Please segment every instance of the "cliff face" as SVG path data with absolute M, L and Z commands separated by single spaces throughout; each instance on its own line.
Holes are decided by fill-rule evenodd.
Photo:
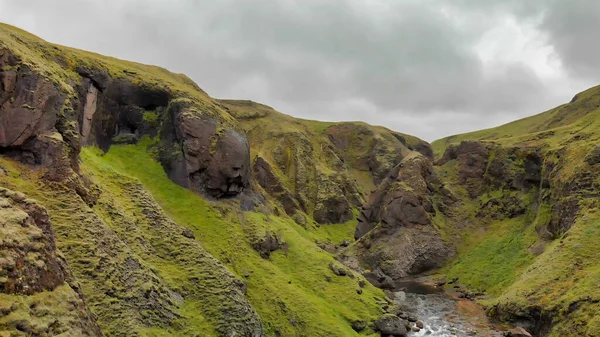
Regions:
M 451 137 L 434 142 L 433 147 L 441 158 L 436 162 L 435 171 L 461 203 L 458 207 L 444 204 L 438 206 L 450 221 L 442 231 L 457 238 L 458 246 L 463 252 L 445 270 L 449 278 L 458 277 L 460 282 L 475 292 L 484 292 L 495 297 L 489 304 L 488 313 L 495 317 L 524 325 L 537 336 L 586 335 L 592 336 L 600 334 L 597 312 L 600 295 L 596 270 L 599 262 L 596 248 L 598 244 L 598 202 L 600 195 L 600 178 L 596 156 L 600 135 L 599 113 L 600 88 L 596 87 L 576 95 L 571 102 L 541 114 L 492 129 Z
M 379 273 L 383 273 L 395 279 L 399 279 L 418 274 L 440 267 L 454 255 L 454 249 L 451 244 L 444 241 L 433 223 L 436 211 L 433 204 L 433 195 L 439 193 L 440 184 L 433 171 L 430 160 L 417 153 L 412 153 L 395 166 L 362 207 L 358 219 L 358 224 L 354 235 L 358 242 L 342 256 L 348 265 L 358 268 L 365 265 Z
M 309 145 L 295 149 L 294 141 L 278 149 L 278 160 L 288 160 L 287 152 L 295 152 L 300 164 L 292 164 L 297 186 L 289 193 L 295 221 L 279 210 L 281 199 L 275 195 L 289 188 L 279 171 L 270 169 L 271 163 L 251 157 L 251 144 L 240 121 L 233 117 L 224 103 L 211 98 L 187 77 L 156 67 L 128 62 L 52 44 L 10 26 L 0 25 L 0 173 L 2 223 L 0 241 L 0 330 L 17 336 L 72 335 L 143 336 L 147 335 L 216 336 L 312 335 L 346 336 L 359 334 L 353 327 L 357 321 L 363 330 L 382 313 L 383 293 L 366 283 L 362 276 L 349 272 L 347 277 L 331 280 L 333 256 L 319 248 L 314 242 L 340 242 L 350 234 L 351 222 L 331 232 L 314 227 L 313 216 L 325 224 L 352 221 L 353 209 L 363 201 L 355 181 L 346 174 L 336 175 L 329 167 L 318 174 L 311 162 L 319 151 Z M 345 297 L 344 304 L 333 299 Z
M 258 188 L 277 201 L 276 207 L 305 226 L 314 219 L 317 224 L 335 224 L 344 223 L 354 218 L 353 210 L 361 207 L 367 195 L 381 183 L 391 169 L 414 150 L 432 159 L 432 151 L 430 145 L 415 137 L 401 134 L 382 127 L 377 127 L 357 122 L 330 123 L 297 119 L 280 113 L 267 106 L 249 101 L 219 100 L 223 107 L 238 120 L 240 125 L 248 135 L 251 146 L 254 179 L 259 184 Z
M 133 184 L 127 185 L 123 177 L 115 177 L 123 183 L 118 189 L 126 191 L 121 203 L 108 201 L 108 187 L 80 169 L 81 147 L 94 145 L 105 151 L 116 145 L 137 143 L 142 137 L 159 137 L 155 151 L 169 174 L 176 183 L 210 196 L 238 195 L 249 184 L 249 148 L 245 137 L 236 132 L 233 119 L 183 75 L 173 75 L 159 68 L 124 62 L 52 45 L 11 27 L 1 26 L 0 69 L 0 148 L 3 155 L 27 165 L 41 174 L 21 179 L 21 186 L 7 176 L 2 185 L 13 186 L 44 200 L 54 221 L 50 224 L 46 211 L 18 194 L 6 194 L 4 199 L 6 218 L 15 220 L 4 225 L 2 251 L 6 262 L 2 267 L 4 293 L 33 295 L 44 290 L 53 291 L 65 283 L 68 275 L 74 275 L 83 285 L 83 290 L 69 296 L 87 296 L 88 308 L 82 300 L 75 306 L 82 312 L 71 314 L 83 318 L 73 329 L 92 326 L 86 334 L 131 335 L 139 333 L 143 326 L 156 326 L 180 332 L 193 328 L 193 322 L 182 322 L 181 305 L 194 299 L 219 335 L 263 336 L 262 322 L 244 295 L 245 285 L 197 243 L 182 236 L 183 228 L 166 217 L 161 209 L 143 189 Z M 171 270 L 183 269 L 193 264 L 199 272 L 209 271 L 214 277 L 189 272 L 196 282 L 172 284 L 167 276 L 156 274 L 157 266 L 150 262 L 157 258 L 171 265 Z M 60 333 L 63 326 L 45 327 L 25 319 L 22 323 L 7 321 L 4 325 L 26 333 L 46 329 L 50 334 Z M 179 257 L 180 250 L 149 239 L 154 235 L 160 235 L 176 247 L 188 247 L 189 252 Z M 58 240 L 67 261 L 57 257 L 53 226 L 57 231 Z M 37 180 L 48 186 L 37 189 L 30 188 Z M 152 231 L 139 229 L 140 224 L 151 224 Z M 98 324 L 90 318 L 89 310 L 99 317 Z M 32 240 L 32 244 L 14 237 L 18 235 Z M 123 209 L 123 203 L 135 201 L 128 209 Z M 72 225 L 83 224 L 85 228 L 74 230 Z M 128 236 L 121 231 L 130 225 Z M 18 297 L 9 298 L 17 306 Z M 28 326 L 24 331 L 15 323 Z M 204 290 L 218 289 L 219 293 Z

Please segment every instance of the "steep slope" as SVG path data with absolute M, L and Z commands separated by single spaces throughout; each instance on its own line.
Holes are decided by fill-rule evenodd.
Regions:
M 457 243 L 459 255 L 444 271 L 450 279 L 455 277 L 473 293 L 484 292 L 493 299 L 485 301 L 490 315 L 526 325 L 534 334 L 541 336 L 583 335 L 588 336 L 600 335 L 599 313 L 600 309 L 599 239 L 600 157 L 600 87 L 595 87 L 576 95 L 571 102 L 541 114 L 491 129 L 449 137 L 432 143 L 439 160 L 435 170 L 460 201 L 452 205 L 443 205 L 442 210 L 449 220 L 441 231 Z
M 600 86 L 578 94 L 570 103 L 532 117 L 495 128 L 441 139 L 431 146 L 417 138 L 360 122 L 328 123 L 293 118 L 256 102 L 212 99 L 188 78 L 161 68 L 124 61 L 49 43 L 16 28 L 0 24 L 0 333 L 21 336 L 65 335 L 72 336 L 341 336 L 372 335 L 388 323 L 404 326 L 383 292 L 365 281 L 365 277 L 381 288 L 394 288 L 395 280 L 428 274 L 458 281 L 467 297 L 479 299 L 493 317 L 523 325 L 536 336 L 600 335 L 600 240 Z
M 212 99 L 187 77 L 157 67 L 128 62 L 49 43 L 13 27 L 0 24 L 0 186 L 33 199 L 46 210 L 50 220 L 39 225 L 54 232 L 40 237 L 38 230 L 15 230 L 17 222 L 2 223 L 0 280 L 8 286 L 1 288 L 2 303 L 1 332 L 9 331 L 14 335 L 81 335 L 82 330 L 91 335 L 122 336 L 345 336 L 373 334 L 372 322 L 390 307 L 383 293 L 357 274 L 346 270 L 314 242 L 338 243 L 350 238 L 355 222 L 351 215 L 332 219 L 325 211 L 321 222 L 346 222 L 336 227 L 312 227 L 314 210 L 330 207 L 331 186 L 326 197 L 315 198 L 316 188 L 292 196 L 298 205 L 303 194 L 308 202 L 302 212 L 304 227 L 276 209 L 282 201 L 261 184 L 260 171 L 252 154 L 269 152 L 244 133 L 249 120 L 230 114 L 226 103 Z M 58 265 L 56 282 L 41 285 L 43 292 L 21 293 L 11 266 L 26 253 L 28 264 L 18 263 L 19 269 L 36 277 L 44 274 L 42 265 Z M 2 203 L 3 213 L 23 217 L 27 211 L 16 200 Z M 327 177 L 306 176 L 307 185 L 328 184 L 333 170 L 326 161 Z M 31 244 L 13 245 L 23 237 L 31 237 L 40 253 L 29 253 Z M 401 141 L 386 138 L 394 144 L 390 152 L 403 147 Z M 349 178 L 343 183 L 355 189 L 362 185 Z M 308 172 L 315 172 L 309 161 L 301 162 Z M 287 183 L 285 176 L 276 171 L 274 177 Z M 48 249 L 40 248 L 38 241 L 48 242 Z M 281 117 L 295 124 L 291 117 L 277 114 Z M 357 189 L 348 195 L 363 196 Z M 358 207 L 361 201 L 353 200 L 352 207 Z
M 343 223 L 353 219 L 353 209 L 361 207 L 365 198 L 386 176 L 389 171 L 413 150 L 422 152 L 425 156 L 432 157 L 432 152 L 429 144 L 415 137 L 359 122 L 334 123 L 313 121 L 294 118 L 280 113 L 267 106 L 249 101 L 220 100 L 222 107 L 238 120 L 239 124 L 246 132 L 250 140 L 253 170 L 257 182 L 267 194 L 278 200 L 285 213 L 303 223 L 312 218 L 319 224 Z

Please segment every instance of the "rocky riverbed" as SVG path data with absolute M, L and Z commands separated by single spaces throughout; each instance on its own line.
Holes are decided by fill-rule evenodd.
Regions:
M 476 303 L 467 299 L 461 299 L 446 292 L 443 289 L 418 282 L 411 281 L 398 283 L 394 295 L 394 299 L 409 315 L 417 317 L 423 326 L 419 331 L 411 331 L 408 336 L 430 336 L 434 337 L 467 336 L 499 337 L 506 335 L 499 326 L 495 326 L 486 316 L 482 307 Z

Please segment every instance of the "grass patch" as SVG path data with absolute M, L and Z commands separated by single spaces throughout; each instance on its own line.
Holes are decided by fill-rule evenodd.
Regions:
M 445 271 L 449 278 L 458 277 L 460 283 L 473 290 L 484 291 L 491 296 L 497 296 L 515 281 L 523 270 L 534 260 L 528 250 L 523 238 L 525 229 L 520 221 L 515 221 L 506 221 L 494 224 L 497 228 L 487 230 L 479 243 L 459 256 Z
M 230 270 L 243 277 L 248 286 L 248 298 L 261 317 L 268 332 L 279 331 L 282 335 L 339 336 L 356 336 L 350 325 L 353 320 L 373 320 L 382 312 L 374 300 L 383 296 L 380 290 L 368 285 L 361 295 L 357 294 L 359 275 L 355 279 L 333 276 L 327 265 L 335 260 L 331 255 L 319 249 L 309 237 L 324 236 L 335 239 L 345 236 L 352 224 L 339 225 L 342 229 L 322 234 L 312 234 L 290 220 L 252 212 L 240 213 L 235 206 L 216 209 L 214 204 L 171 182 L 160 166 L 146 151 L 147 141 L 135 145 L 114 146 L 106 155 L 92 148 L 84 149 L 82 156 L 85 166 L 98 168 L 103 167 L 138 179 L 174 221 L 193 230 L 197 238 L 209 252 L 220 260 L 225 261 Z M 270 255 L 272 260 L 265 260 L 251 248 L 248 236 L 254 225 L 280 234 L 289 246 L 287 252 L 278 251 Z M 327 275 L 333 278 L 331 282 L 326 281 Z

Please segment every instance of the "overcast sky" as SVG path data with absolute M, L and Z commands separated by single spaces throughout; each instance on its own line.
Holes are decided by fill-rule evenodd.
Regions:
M 493 126 L 540 112 L 568 101 L 579 91 L 600 83 L 600 0 L 257 0 L 0 0 L 0 21 L 18 26 L 49 41 L 135 61 L 159 65 L 188 75 L 213 97 L 249 99 L 269 105 L 282 112 L 305 118 L 324 120 L 361 120 L 418 136 L 429 141 L 449 135 Z

